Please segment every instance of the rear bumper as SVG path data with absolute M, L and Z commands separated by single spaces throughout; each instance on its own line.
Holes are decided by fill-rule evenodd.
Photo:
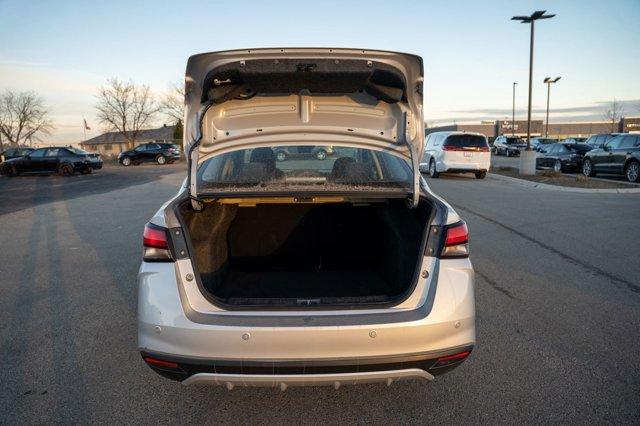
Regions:
M 376 382 L 391 382 L 404 379 L 421 379 L 431 381 L 437 376 L 459 366 L 471 353 L 473 345 L 430 353 L 405 356 L 367 358 L 321 361 L 300 360 L 296 361 L 249 361 L 205 360 L 154 354 L 149 352 L 141 351 L 142 357 L 153 370 L 164 377 L 181 382 L 186 385 L 197 384 L 207 384 L 222 385 L 232 388 L 236 386 L 261 386 L 285 388 L 289 386 L 317 386 L 328 385 L 336 387 L 347 384 L 356 384 Z M 454 355 L 453 359 L 441 361 Z M 461 354 L 465 356 L 454 357 Z
M 484 171 L 488 171 L 490 167 L 490 161 L 471 162 L 467 163 L 446 161 L 441 161 L 436 164 L 437 171 L 441 173 L 463 173 Z

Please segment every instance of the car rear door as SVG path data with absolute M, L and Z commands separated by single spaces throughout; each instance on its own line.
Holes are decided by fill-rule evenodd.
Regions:
M 53 172 L 57 171 L 59 163 L 59 155 L 61 150 L 58 148 L 51 148 L 46 151 L 44 158 L 42 160 L 42 171 Z
M 624 173 L 624 169 L 625 163 L 627 158 L 631 155 L 635 145 L 637 136 L 631 135 L 624 135 L 622 139 L 617 148 L 611 151 L 611 171 L 615 173 Z
M 162 150 L 160 145 L 153 143 L 151 143 L 147 145 L 147 150 L 146 148 L 145 155 L 146 161 L 155 161 L 155 160 L 159 154 L 160 155 Z
M 596 164 L 596 171 L 607 173 L 615 173 L 616 168 L 614 164 L 614 152 L 619 149 L 622 142 L 624 138 L 624 135 L 619 135 L 609 140 L 604 146 L 602 150 L 598 152 Z

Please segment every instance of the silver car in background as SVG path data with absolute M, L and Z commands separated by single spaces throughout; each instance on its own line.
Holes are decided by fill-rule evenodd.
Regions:
M 447 203 L 432 193 L 420 175 L 419 164 L 424 149 L 423 66 L 419 56 L 390 52 L 353 49 L 286 48 L 228 51 L 196 55 L 189 58 L 186 74 L 185 150 L 189 165 L 185 186 L 153 216 L 144 231 L 143 261 L 139 271 L 138 342 L 142 358 L 157 373 L 185 384 L 213 384 L 227 386 L 274 386 L 283 390 L 294 385 L 340 385 L 406 379 L 430 379 L 463 363 L 475 345 L 474 273 L 469 257 L 467 226 Z M 331 157 L 275 158 L 284 146 L 301 153 L 304 147 L 331 147 Z

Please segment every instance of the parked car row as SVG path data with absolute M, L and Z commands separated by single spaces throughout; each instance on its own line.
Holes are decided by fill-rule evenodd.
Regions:
M 10 177 L 25 173 L 57 173 L 63 176 L 69 176 L 77 172 L 84 174 L 88 174 L 95 170 L 102 168 L 103 162 L 99 154 L 93 154 L 77 148 L 60 146 L 56 147 L 50 147 L 30 150 L 22 156 L 15 156 L 0 163 L 0 174 Z
M 640 182 L 640 135 L 634 134 L 618 134 L 610 137 L 600 146 L 597 139 L 602 135 L 595 135 L 588 139 L 594 138 L 593 145 L 588 143 L 556 143 L 546 147 L 543 153 L 536 160 L 536 167 L 552 169 L 558 172 L 567 171 L 581 171 L 586 176 L 594 177 L 598 173 L 625 175 L 629 182 Z

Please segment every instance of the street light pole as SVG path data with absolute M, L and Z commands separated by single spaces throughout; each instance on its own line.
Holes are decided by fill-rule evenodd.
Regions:
M 517 82 L 513 82 L 513 94 L 512 113 L 512 136 L 515 136 L 515 90 L 516 86 L 518 83 Z
M 552 83 L 556 83 L 561 77 L 557 77 L 554 79 L 547 77 L 544 80 L 544 81 L 548 86 L 547 106 L 546 111 L 545 132 L 545 137 L 548 138 L 549 115 L 550 90 L 551 85 Z
M 524 155 L 521 154 L 521 161 L 520 174 L 535 174 L 535 156 L 531 155 L 531 145 L 530 141 L 531 133 L 531 120 L 532 98 L 532 85 L 533 63 L 534 39 L 535 21 L 539 19 L 548 19 L 553 17 L 556 15 L 545 15 L 546 11 L 537 11 L 529 16 L 515 16 L 510 19 L 522 22 L 531 24 L 530 37 L 529 74 L 528 106 L 527 119 L 527 134 L 526 149 L 527 153 Z
M 529 79 L 528 96 L 528 104 L 527 127 L 527 143 L 526 150 L 529 151 L 530 149 L 531 120 L 532 100 L 532 82 L 533 62 L 534 32 L 535 24 L 535 20 L 531 20 L 530 41 Z

